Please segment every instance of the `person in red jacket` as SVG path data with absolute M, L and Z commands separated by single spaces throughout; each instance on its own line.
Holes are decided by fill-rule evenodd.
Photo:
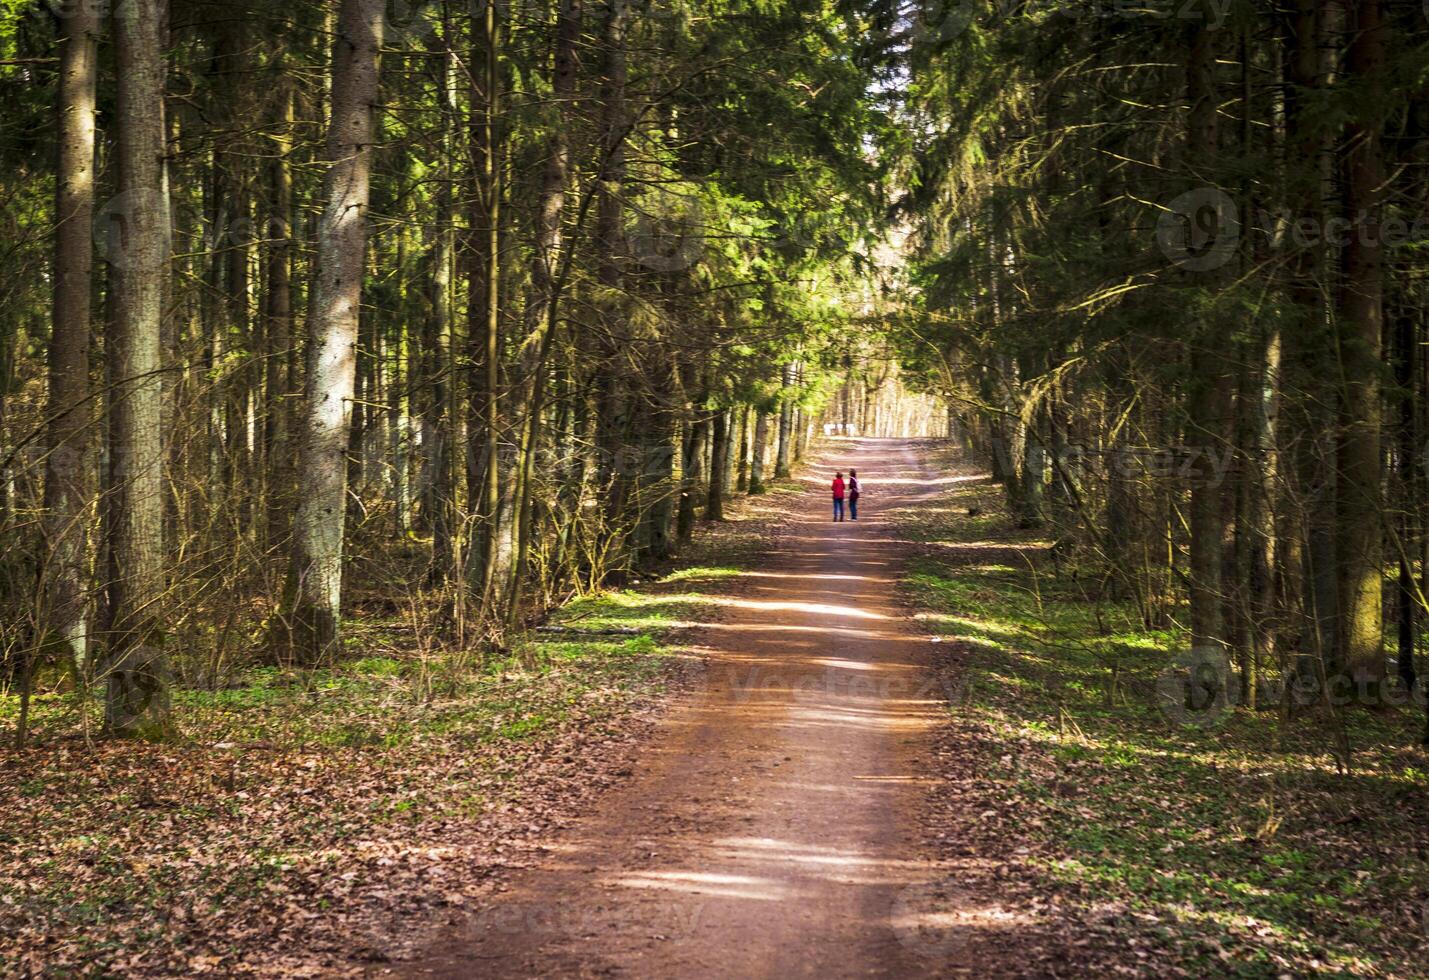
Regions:
M 844 508 L 845 486 L 842 473 L 837 472 L 832 483 L 833 513 L 833 521 L 838 522 L 844 520 Z

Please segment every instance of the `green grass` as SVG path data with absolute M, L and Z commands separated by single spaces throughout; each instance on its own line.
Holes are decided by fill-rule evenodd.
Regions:
M 396 746 L 427 735 L 491 738 L 493 732 L 528 733 L 504 720 L 530 702 L 566 704 L 587 698 L 594 691 L 631 693 L 655 684 L 671 651 L 662 641 L 663 632 L 699 615 L 704 598 L 692 591 L 665 595 L 614 592 L 574 602 L 553 619 L 570 625 L 575 633 L 524 640 L 513 654 L 480 658 L 462 653 L 425 654 L 388 644 L 385 653 L 355 657 L 328 668 L 305 670 L 258 666 L 232 671 L 220 689 L 177 687 L 172 696 L 187 744 L 270 741 L 297 748 L 308 746 Z M 82 708 L 94 726 L 103 713 L 98 691 L 85 704 L 73 692 L 60 689 L 37 694 L 31 704 L 32 737 L 41 742 L 80 730 Z M 0 696 L 0 726 L 12 724 L 18 713 L 18 697 Z M 578 635 L 581 630 L 614 628 L 639 630 L 629 638 Z M 358 623 L 361 635 L 369 639 L 382 630 L 382 623 Z M 685 582 L 707 577 L 708 570 L 690 570 L 675 577 Z
M 617 591 L 572 601 L 551 619 L 552 624 L 566 626 L 574 630 L 594 630 L 614 628 L 633 629 L 652 632 L 690 624 L 692 617 L 697 617 L 701 608 L 709 602 L 707 597 L 696 592 L 680 593 L 646 593 L 634 591 Z
M 933 546 L 910 567 L 904 587 L 928 631 L 967 656 L 956 715 L 985 733 L 989 776 L 983 790 L 1011 804 L 1020 822 L 1016 833 L 1039 843 L 1023 861 L 1024 871 L 1047 888 L 1075 896 L 1084 908 L 1119 907 L 1156 923 L 1164 961 L 1194 975 L 1278 976 L 1284 974 L 1423 976 L 1429 879 L 1429 816 L 1423 755 L 1416 747 L 1419 716 L 1352 711 L 1343 718 L 1353 755 L 1350 772 L 1340 772 L 1331 756 L 1338 730 L 1319 715 L 1286 722 L 1275 711 L 1208 712 L 1187 725 L 1158 707 L 1157 683 L 1185 642 L 1177 632 L 1145 630 L 1127 605 L 1091 601 L 1070 573 L 1058 578 L 1028 547 L 1029 561 L 986 560 L 957 551 L 970 543 L 1027 543 L 1033 535 L 1011 529 L 989 486 L 958 491 L 992 513 L 975 519 L 959 516 L 960 507 L 905 515 L 910 535 Z
M 737 567 L 718 567 L 696 566 L 678 570 L 665 577 L 663 581 L 667 583 L 686 582 L 704 582 L 739 577 L 745 570 Z

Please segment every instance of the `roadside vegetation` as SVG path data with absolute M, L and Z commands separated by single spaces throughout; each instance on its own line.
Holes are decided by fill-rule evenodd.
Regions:
M 1041 899 L 1041 915 L 1056 922 L 1066 945 L 1080 935 L 1120 969 L 1148 975 L 1340 976 L 1422 976 L 1429 948 L 1429 759 L 1418 745 L 1419 710 L 1284 713 L 1180 699 L 1185 672 L 1174 667 L 1187 642 L 1179 629 L 1146 630 L 1130 604 L 1100 596 L 1090 570 L 1056 564 L 1038 531 L 1018 530 L 996 487 L 969 472 L 968 479 L 935 505 L 911 507 L 900 516 L 907 536 L 921 542 L 904 587 L 948 674 L 953 723 L 943 740 L 959 756 L 954 819 L 979 824 L 976 840 Z

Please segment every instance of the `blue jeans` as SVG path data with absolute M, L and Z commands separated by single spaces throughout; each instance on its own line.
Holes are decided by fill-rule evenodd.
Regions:
M 858 499 L 856 496 L 848 498 L 848 508 L 850 519 L 857 520 L 857 513 Z
M 841 498 L 833 498 L 833 520 L 838 521 L 843 520 L 844 506 L 844 500 Z

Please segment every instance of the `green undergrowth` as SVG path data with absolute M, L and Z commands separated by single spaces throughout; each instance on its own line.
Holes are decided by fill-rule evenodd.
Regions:
M 1091 599 L 1071 569 L 1055 572 L 1034 532 L 1015 531 L 1002 511 L 995 487 L 973 481 L 928 508 L 904 513 L 906 533 L 925 546 L 908 570 L 905 589 L 927 631 L 966 665 L 958 671 L 952 711 L 985 734 L 982 789 L 1012 814 L 1019 841 L 1036 842 L 1019 861 L 1043 889 L 1064 894 L 1088 916 L 1112 914 L 1150 934 L 1160 949 L 1138 969 L 1157 974 L 1268 976 L 1425 976 L 1429 941 L 1429 760 L 1415 745 L 1422 719 L 1411 709 L 1385 715 L 1353 710 L 1340 721 L 1313 715 L 1287 722 L 1275 711 L 1162 709 L 1165 678 L 1185 640 L 1177 632 L 1143 630 L 1129 606 Z
M 663 590 L 654 593 L 639 591 L 617 591 L 575 600 L 562 609 L 552 620 L 552 625 L 577 630 L 628 629 L 656 632 L 690 624 L 691 620 L 708 601 L 708 597 L 693 591 L 672 592 Z M 698 581 L 699 569 L 691 569 L 663 581 L 684 583 Z
M 568 704 L 610 700 L 654 690 L 675 650 L 664 642 L 664 632 L 698 615 L 704 599 L 693 590 L 659 596 L 633 590 L 612 592 L 571 603 L 551 619 L 570 632 L 532 634 L 517 641 L 510 650 L 481 655 L 466 651 L 423 650 L 404 623 L 368 619 L 353 622 L 351 648 L 361 652 L 330 667 L 306 670 L 259 665 L 230 671 L 218 684 L 176 687 L 172 696 L 184 743 L 269 742 L 287 747 L 397 745 L 426 737 L 460 736 L 473 739 L 529 736 L 559 718 Z M 37 695 L 31 705 L 31 738 L 37 742 L 80 733 L 102 715 L 97 693 L 86 705 L 73 691 L 58 690 Z M 13 726 L 20 705 L 17 695 L 0 696 L 0 725 Z M 679 578 L 688 580 L 700 570 L 688 569 Z

